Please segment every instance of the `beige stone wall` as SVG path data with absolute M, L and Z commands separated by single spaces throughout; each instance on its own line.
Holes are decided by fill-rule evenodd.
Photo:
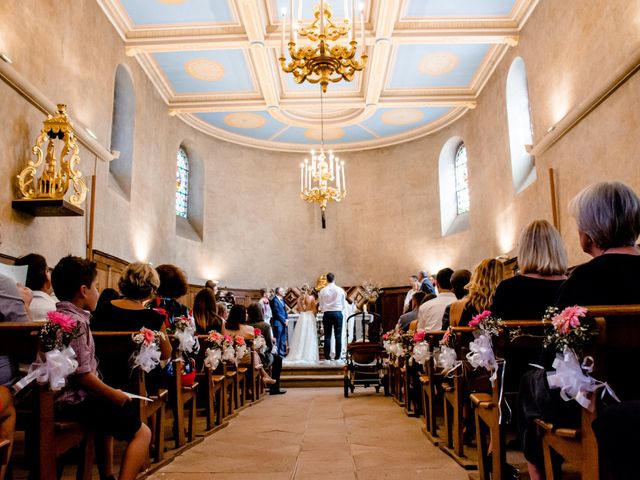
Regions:
M 505 103 L 505 81 L 512 59 L 521 55 L 527 66 L 535 142 L 539 141 L 553 124 L 600 85 L 640 44 L 640 6 L 626 0 L 588 0 L 578 10 L 566 2 L 542 0 L 523 31 L 519 45 L 510 50 L 481 94 L 477 108 L 452 125 L 428 137 L 390 148 L 345 154 L 349 195 L 344 204 L 328 206 L 327 230 L 321 230 L 319 210 L 298 200 L 299 156 L 245 148 L 208 137 L 167 115 L 166 107 L 134 58 L 125 57 L 120 38 L 94 1 L 7 0 L 0 18 L 0 48 L 13 58 L 15 68 L 55 102 L 69 103 L 71 115 L 91 128 L 105 146 L 109 147 L 115 71 L 119 62 L 129 68 L 135 86 L 137 111 L 131 200 L 125 199 L 110 183 L 107 163 L 98 162 L 95 248 L 125 259 L 176 263 L 186 268 L 193 283 L 212 277 L 237 288 L 310 282 L 327 270 L 335 271 L 341 284 L 355 284 L 367 278 L 385 285 L 405 284 L 407 274 L 420 268 L 471 267 L 481 258 L 509 252 L 514 249 L 519 229 L 534 218 L 552 218 L 547 169 L 557 168 L 562 230 L 573 263 L 587 259 L 579 250 L 573 224 L 566 211 L 567 201 L 583 186 L 601 179 L 622 179 L 640 192 L 639 148 L 640 78 L 637 74 L 537 160 L 538 181 L 516 196 L 512 187 Z M 4 186 L 0 191 L 1 252 L 18 256 L 31 250 L 44 253 L 52 264 L 65 253 L 85 254 L 86 227 L 84 218 L 31 218 L 14 212 L 9 205 L 15 189 L 13 177 L 18 173 L 41 126 L 42 115 L 6 84 L 0 81 L 0 114 L 4 124 L 0 132 Z M 468 148 L 471 198 L 470 229 L 444 238 L 440 234 L 438 160 L 442 145 L 454 135 L 464 139 Z M 176 237 L 174 212 L 175 150 L 184 141 L 205 164 L 205 222 L 202 243 Z M 84 151 L 83 170 L 93 172 L 94 157 Z

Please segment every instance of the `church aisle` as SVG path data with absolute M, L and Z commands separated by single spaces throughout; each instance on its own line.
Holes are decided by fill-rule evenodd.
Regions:
M 427 441 L 421 432 L 421 421 L 408 417 L 390 399 L 365 390 L 357 391 L 354 396 L 344 400 L 341 388 L 289 389 L 286 395 L 267 398 L 258 404 L 244 410 L 224 428 L 189 450 L 149 478 L 153 480 L 237 479 L 250 480 L 309 480 L 329 478 L 333 480 L 362 479 L 408 479 L 468 480 L 467 474 L 456 463 Z

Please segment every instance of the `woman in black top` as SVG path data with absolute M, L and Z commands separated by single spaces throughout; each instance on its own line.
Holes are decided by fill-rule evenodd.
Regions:
M 560 288 L 556 304 L 560 308 L 575 305 L 587 306 L 594 305 L 640 304 L 640 250 L 636 245 L 640 232 L 640 200 L 633 190 L 620 182 L 600 182 L 585 188 L 570 202 L 570 209 L 577 222 L 581 249 L 593 257 L 591 261 L 576 268 Z M 546 372 L 539 370 L 523 377 L 519 400 L 521 427 L 525 429 L 524 452 L 529 464 L 530 479 L 535 480 L 544 478 L 539 440 L 535 435 L 535 428 L 532 424 L 537 417 L 557 423 L 570 418 L 579 418 L 579 406 L 574 402 L 565 402 L 560 399 L 557 390 L 550 390 L 546 378 Z M 621 442 L 638 443 L 640 439 L 627 437 L 615 431 L 621 426 L 612 422 L 606 426 L 613 434 L 600 432 L 601 438 L 616 438 Z M 623 421 L 639 422 L 640 412 L 631 407 L 626 415 L 618 416 Z M 625 458 L 628 465 L 620 467 L 635 472 L 634 458 Z M 607 448 L 614 451 L 622 449 L 608 443 Z
M 567 256 L 559 232 L 547 220 L 536 220 L 527 226 L 522 232 L 519 243 L 518 256 L 519 269 L 521 274 L 503 281 L 498 285 L 491 310 L 495 316 L 504 320 L 515 320 L 542 319 L 547 307 L 554 305 L 558 290 L 566 278 L 567 264 Z

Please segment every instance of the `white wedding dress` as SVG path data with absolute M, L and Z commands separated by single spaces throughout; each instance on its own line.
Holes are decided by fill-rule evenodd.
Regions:
M 283 362 L 284 365 L 315 364 L 319 364 L 319 353 L 317 333 L 316 317 L 314 311 L 302 311 L 295 325 L 293 336 L 290 342 L 290 346 L 289 353 Z

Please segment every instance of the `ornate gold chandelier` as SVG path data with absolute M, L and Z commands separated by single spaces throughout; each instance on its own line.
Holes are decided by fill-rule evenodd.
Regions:
M 353 81 L 355 72 L 363 70 L 368 60 L 364 40 L 364 14 L 360 11 L 361 49 L 360 60 L 356 59 L 358 43 L 355 39 L 355 0 L 351 0 L 351 18 L 348 18 L 348 1 L 345 0 L 345 18 L 342 25 L 337 24 L 332 20 L 333 12 L 327 0 L 320 0 L 319 4 L 313 7 L 314 20 L 309 25 L 303 25 L 301 21 L 302 0 L 298 2 L 298 19 L 294 28 L 293 0 L 290 0 L 289 17 L 289 35 L 288 50 L 291 61 L 286 64 L 285 51 L 285 20 L 283 14 L 281 54 L 279 60 L 283 71 L 287 73 L 293 73 L 295 81 L 299 84 L 305 81 L 314 84 L 320 84 L 323 92 L 326 92 L 329 82 L 336 83 L 342 80 Z M 306 38 L 311 44 L 299 46 L 297 44 L 298 36 Z M 339 41 L 342 37 L 346 37 L 348 45 L 332 44 L 327 43 Z
M 340 159 L 330 150 L 325 154 L 324 142 L 322 90 L 320 95 L 321 103 L 321 144 L 319 152 L 311 149 L 311 162 L 307 157 L 300 165 L 301 175 L 300 180 L 301 198 L 310 203 L 318 203 L 321 209 L 322 229 L 326 228 L 325 210 L 329 201 L 339 202 L 346 197 L 346 182 L 344 166 L 344 161 Z

